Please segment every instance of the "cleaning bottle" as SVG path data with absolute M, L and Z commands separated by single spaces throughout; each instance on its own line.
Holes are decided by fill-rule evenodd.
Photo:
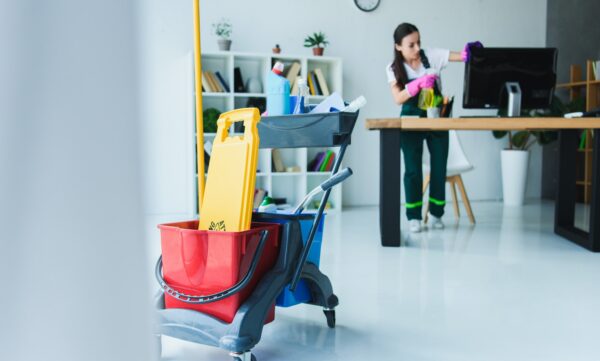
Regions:
M 283 75 L 284 64 L 278 61 L 273 67 L 271 72 L 267 76 L 267 112 L 268 116 L 272 116 L 290 114 L 290 83 Z
M 418 101 L 418 107 L 423 110 L 426 110 L 430 108 L 434 107 L 435 96 L 434 89 L 432 88 L 422 88 L 419 94 Z M 435 74 L 435 72 L 431 69 L 427 69 L 426 73 L 429 75 Z
M 361 95 L 352 101 L 349 105 L 339 111 L 346 112 L 355 112 L 357 111 L 364 106 L 367 102 L 365 97 Z
M 297 100 L 292 113 L 295 114 L 301 114 L 305 112 L 305 106 L 307 99 L 308 94 L 309 96 L 309 88 L 307 84 L 305 79 L 299 76 L 297 80 L 298 88 Z

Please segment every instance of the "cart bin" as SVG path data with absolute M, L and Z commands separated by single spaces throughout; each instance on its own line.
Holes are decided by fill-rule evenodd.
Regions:
M 330 147 L 339 146 L 343 144 L 346 139 L 350 145 L 349 139 L 356 121 L 357 113 L 341 112 L 335 112 L 333 113 L 323 113 L 275 116 L 269 116 L 263 117 L 258 125 L 258 129 L 261 148 L 285 148 L 308 147 Z
M 163 278 L 170 287 L 181 293 L 191 295 L 203 295 L 219 293 L 233 286 L 246 275 L 251 264 L 263 230 L 268 230 L 268 237 L 253 276 L 247 285 L 238 292 L 221 300 L 202 304 L 186 302 L 165 292 L 165 307 L 191 309 L 213 316 L 230 324 L 237 311 L 252 291 L 261 278 L 275 263 L 278 253 L 279 224 L 253 223 L 250 230 L 241 232 L 225 232 L 198 230 L 198 220 L 160 225 L 163 271 Z M 265 324 L 274 320 L 274 304 L 266 317 Z
M 276 305 L 282 307 L 288 307 L 303 303 L 307 303 L 311 302 L 311 295 L 310 290 L 307 284 L 304 280 L 300 280 L 297 285 L 296 290 L 293 292 L 289 289 L 289 285 L 284 288 L 277 298 Z M 271 213 L 267 214 L 261 213 L 269 218 L 264 219 L 275 223 L 284 224 L 293 220 L 299 222 L 302 235 L 302 241 L 305 246 L 313 224 L 315 214 L 305 213 L 300 215 L 280 214 Z M 320 258 L 325 214 L 323 214 L 320 221 L 316 232 L 306 261 L 312 263 L 318 267 L 320 263 Z M 261 212 L 254 215 L 260 219 Z

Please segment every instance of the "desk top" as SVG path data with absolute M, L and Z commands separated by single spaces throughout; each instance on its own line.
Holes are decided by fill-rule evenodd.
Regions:
M 541 130 L 564 129 L 596 129 L 600 128 L 600 118 L 529 118 L 525 117 L 521 118 L 492 118 L 379 118 L 367 119 L 365 123 L 367 129 L 372 130 L 391 129 L 414 130 L 448 130 L 452 129 L 457 130 Z

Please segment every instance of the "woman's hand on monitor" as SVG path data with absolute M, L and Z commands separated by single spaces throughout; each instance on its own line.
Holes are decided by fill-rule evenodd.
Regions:
M 461 53 L 461 57 L 463 62 L 467 62 L 470 59 L 471 49 L 475 47 L 479 48 L 483 47 L 483 44 L 479 41 L 476 41 L 472 42 L 468 42 L 465 46 Z

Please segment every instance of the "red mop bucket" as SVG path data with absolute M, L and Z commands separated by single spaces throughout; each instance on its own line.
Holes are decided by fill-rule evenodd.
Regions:
M 252 224 L 251 230 L 242 232 L 225 232 L 198 230 L 198 220 L 160 225 L 162 254 L 162 276 L 160 272 L 160 258 L 157 264 L 156 275 L 165 292 L 165 307 L 192 309 L 218 318 L 226 322 L 231 323 L 237 311 L 265 273 L 273 267 L 278 255 L 278 246 L 279 228 L 278 224 L 258 223 Z M 266 317 L 265 324 L 274 320 L 274 305 Z

